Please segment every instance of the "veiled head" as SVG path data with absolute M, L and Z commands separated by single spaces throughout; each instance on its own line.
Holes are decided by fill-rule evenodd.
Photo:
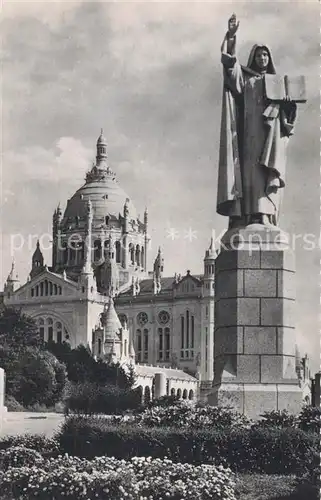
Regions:
M 247 67 L 252 70 L 258 73 L 264 73 L 275 74 L 276 72 L 273 62 L 271 52 L 269 48 L 265 45 L 257 44 L 253 46 L 250 54 Z

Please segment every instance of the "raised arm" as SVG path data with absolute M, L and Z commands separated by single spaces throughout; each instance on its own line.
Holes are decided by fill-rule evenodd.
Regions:
M 237 22 L 235 14 L 233 14 L 228 22 L 228 30 L 225 36 L 221 46 L 221 61 L 223 65 L 224 69 L 224 77 L 225 85 L 234 93 L 238 94 L 242 93 L 244 85 L 243 75 L 241 67 L 238 61 L 235 54 L 236 50 L 236 33 L 239 26 L 239 22 Z
M 228 23 L 228 30 L 225 36 L 221 46 L 221 53 L 228 54 L 232 56 L 235 56 L 236 43 L 236 33 L 239 26 L 239 20 L 237 23 L 235 14 L 233 14 L 229 20 Z

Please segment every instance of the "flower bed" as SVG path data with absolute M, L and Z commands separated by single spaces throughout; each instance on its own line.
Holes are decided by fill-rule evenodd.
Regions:
M 234 477 L 230 470 L 209 465 L 195 466 L 188 464 L 174 463 L 169 459 L 133 458 L 128 461 L 104 457 L 100 457 L 90 461 L 73 457 L 60 456 L 54 459 L 43 459 L 35 465 L 19 467 L 9 467 L 0 474 L 0 498 L 7 499 L 35 500 L 35 498 L 43 500 L 56 500 L 66 498 L 75 500 L 82 499 L 120 500 L 125 498 L 129 500 L 178 500 L 236 500 L 234 490 L 235 486 Z

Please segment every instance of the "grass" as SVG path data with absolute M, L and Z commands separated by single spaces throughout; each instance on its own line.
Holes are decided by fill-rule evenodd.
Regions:
M 263 475 L 255 474 L 238 474 L 237 488 L 238 498 L 241 500 L 310 500 L 306 498 L 300 498 L 294 495 L 294 484 L 295 476 L 289 476 Z

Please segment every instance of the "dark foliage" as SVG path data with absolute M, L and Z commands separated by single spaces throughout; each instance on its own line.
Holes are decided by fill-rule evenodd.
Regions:
M 109 365 L 101 360 L 95 360 L 89 348 L 85 346 L 81 345 L 73 350 L 68 343 L 63 343 L 47 342 L 44 347 L 56 356 L 58 360 L 66 365 L 67 372 L 69 381 L 75 383 L 82 383 L 89 382 L 101 385 L 113 385 L 125 389 L 129 389 L 135 384 L 135 376 L 133 370 L 129 367 L 127 372 L 119 363 L 111 365 Z
M 108 385 L 103 386 L 96 383 L 86 382 L 87 383 L 74 384 L 70 387 L 68 395 L 65 402 L 67 413 L 72 412 L 79 414 L 84 414 L 88 415 L 97 414 L 104 414 L 109 415 L 120 414 L 129 409 L 134 409 L 139 406 L 141 396 L 139 390 L 125 389 L 116 386 Z
M 62 449 L 69 454 L 88 458 L 105 455 L 125 459 L 135 456 L 167 457 L 178 462 L 184 462 L 196 464 L 211 463 L 226 465 L 238 472 L 262 472 L 270 474 L 296 474 L 304 462 L 307 468 L 311 467 L 314 460 L 313 456 L 319 445 L 318 437 L 311 433 L 307 433 L 299 429 L 249 429 L 245 430 L 215 429 L 201 429 L 149 428 L 132 425 L 112 425 L 103 418 L 70 417 L 65 423 L 58 437 Z
M 6 307 L 0 311 L 0 342 L 2 346 L 9 347 L 14 347 L 16 351 L 24 349 L 26 347 L 40 347 L 43 343 L 41 338 L 35 321 L 30 317 L 24 314 L 19 310 L 10 307 Z

